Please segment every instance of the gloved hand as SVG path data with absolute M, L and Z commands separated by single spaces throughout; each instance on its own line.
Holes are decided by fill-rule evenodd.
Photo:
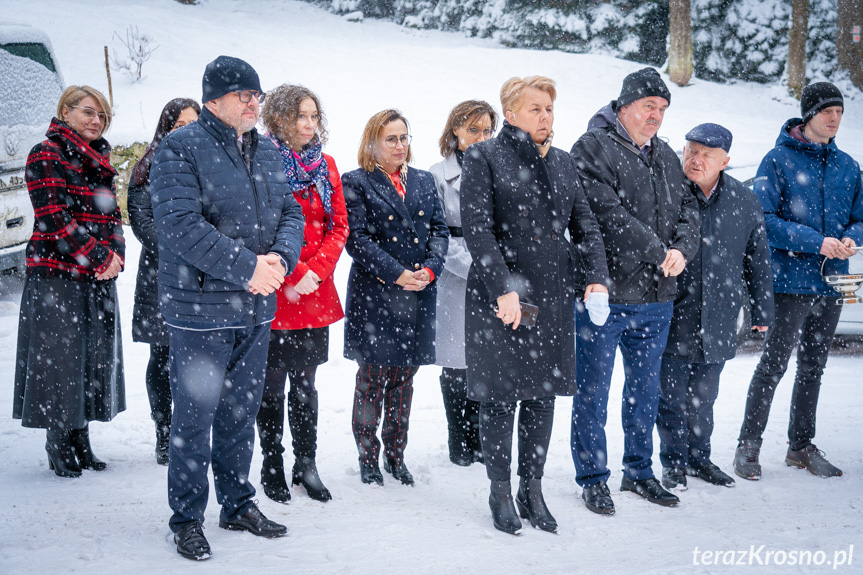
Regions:
M 591 292 L 588 296 L 585 306 L 589 314 L 591 322 L 600 327 L 605 324 L 610 313 L 609 304 L 609 297 L 607 293 L 597 292 Z

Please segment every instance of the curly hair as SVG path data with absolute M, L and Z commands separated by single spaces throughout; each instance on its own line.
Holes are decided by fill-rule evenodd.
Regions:
M 284 84 L 267 92 L 261 115 L 261 121 L 268 131 L 282 141 L 286 142 L 292 126 L 296 123 L 299 113 L 299 108 L 302 101 L 308 98 L 312 99 L 316 106 L 319 120 L 315 134 L 322 144 L 326 144 L 328 140 L 328 131 L 326 127 L 327 121 L 319 99 L 316 94 L 304 86 Z

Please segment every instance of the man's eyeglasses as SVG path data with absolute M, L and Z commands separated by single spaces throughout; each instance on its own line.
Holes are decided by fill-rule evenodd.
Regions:
M 399 143 L 404 147 L 408 147 L 412 140 L 412 136 L 408 134 L 405 134 L 400 136 L 393 136 L 387 137 L 384 141 L 387 147 L 392 149 L 396 148 Z
M 493 129 L 489 128 L 481 130 L 478 128 L 472 127 L 467 130 L 471 136 L 477 137 L 481 133 L 487 138 L 492 137 L 494 133 Z
M 107 114 L 103 112 L 99 112 L 92 108 L 84 106 L 72 106 L 69 108 L 80 109 L 87 120 L 91 120 L 96 117 L 104 124 L 107 120 Z
M 241 103 L 249 103 L 253 97 L 257 100 L 259 104 L 263 104 L 266 96 L 265 92 L 260 92 L 253 90 L 239 90 L 234 92 L 237 94 Z

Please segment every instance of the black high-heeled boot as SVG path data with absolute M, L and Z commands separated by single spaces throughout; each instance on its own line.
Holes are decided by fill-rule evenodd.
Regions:
M 292 471 L 292 481 L 293 485 L 298 485 L 302 484 L 309 496 L 313 499 L 322 502 L 326 502 L 332 499 L 331 493 L 324 485 L 321 480 L 316 467 L 315 458 L 301 457 L 295 461 Z
M 541 479 L 530 479 L 520 478 L 519 489 L 515 501 L 521 517 L 529 519 L 532 526 L 541 530 L 553 533 L 557 531 L 558 525 L 555 519 L 548 509 L 544 500 L 541 488 Z
M 500 481 L 492 480 L 490 489 L 489 504 L 491 511 L 495 528 L 499 530 L 510 534 L 517 535 L 523 528 L 516 511 L 511 492 L 511 485 L 510 481 Z
M 267 497 L 281 503 L 285 503 L 291 499 L 290 491 L 286 481 L 284 468 L 282 438 L 284 426 L 284 396 L 271 398 L 264 398 L 256 419 L 258 427 L 261 447 L 264 457 L 261 473 L 261 484 Z
M 53 470 L 57 476 L 73 478 L 81 476 L 82 472 L 81 468 L 72 449 L 68 430 L 56 430 L 48 429 L 46 433 L 46 451 L 49 463 L 49 469 Z
M 76 455 L 81 468 L 97 471 L 106 470 L 107 464 L 96 457 L 93 452 L 90 443 L 88 425 L 83 428 L 70 430 L 70 436 L 72 447 Z

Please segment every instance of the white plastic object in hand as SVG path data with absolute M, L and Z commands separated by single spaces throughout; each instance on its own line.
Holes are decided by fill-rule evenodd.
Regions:
M 600 327 L 605 324 L 610 313 L 609 304 L 609 294 L 601 292 L 591 292 L 588 296 L 585 306 L 589 314 L 591 322 Z

